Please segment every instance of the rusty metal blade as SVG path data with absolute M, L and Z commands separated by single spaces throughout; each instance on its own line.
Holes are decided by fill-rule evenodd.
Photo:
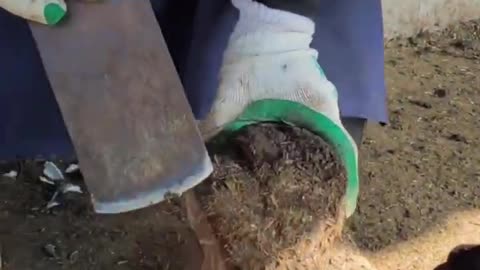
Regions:
M 162 201 L 167 193 L 181 193 L 199 183 L 211 173 L 212 166 L 159 27 L 148 0 L 107 0 L 97 4 L 92 4 L 76 1 L 69 1 L 70 18 L 63 24 L 55 28 L 31 23 L 31 28 L 48 76 L 76 151 L 95 209 L 99 213 L 118 213 L 134 210 Z

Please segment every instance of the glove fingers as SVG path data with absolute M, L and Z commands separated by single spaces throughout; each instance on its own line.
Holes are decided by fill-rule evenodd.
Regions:
M 62 0 L 34 0 L 36 1 L 28 0 L 0 0 L 0 6 L 13 14 L 28 20 L 38 22 L 44 24 L 53 25 L 57 23 L 65 16 L 67 9 L 65 2 Z

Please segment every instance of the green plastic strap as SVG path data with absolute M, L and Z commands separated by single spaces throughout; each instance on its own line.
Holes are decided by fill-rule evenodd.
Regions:
M 66 13 L 66 10 L 56 3 L 48 3 L 44 8 L 44 16 L 46 21 L 48 25 L 54 25 L 61 21 L 64 17 Z
M 323 138 L 332 145 L 333 145 L 340 156 L 346 169 L 347 177 L 346 204 L 346 214 L 349 218 L 354 212 L 356 207 L 359 190 L 358 161 L 357 152 L 354 143 L 346 133 L 346 131 L 326 116 L 313 110 L 302 104 L 295 102 L 284 100 L 266 99 L 255 102 L 248 106 L 238 118 L 226 126 L 222 133 L 228 133 L 235 132 L 249 125 L 261 122 L 279 122 L 307 129 Z

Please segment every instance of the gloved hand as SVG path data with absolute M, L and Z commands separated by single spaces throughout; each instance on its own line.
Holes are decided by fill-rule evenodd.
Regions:
M 342 158 L 347 171 L 348 183 L 346 199 L 346 212 L 349 217 L 354 211 L 358 194 L 358 175 L 357 146 L 342 124 L 340 118 L 336 88 L 326 77 L 317 61 L 317 51 L 309 47 L 316 27 L 311 19 L 285 11 L 272 9 L 251 0 L 232 0 L 233 5 L 240 11 L 240 17 L 235 27 L 224 55 L 223 64 L 219 75 L 220 81 L 216 99 L 212 109 L 206 120 L 200 123 L 200 128 L 207 139 L 221 131 L 233 132 L 247 125 L 264 121 L 285 123 L 306 128 L 321 136 L 332 144 Z
M 67 9 L 65 2 L 62 0 L 0 0 L 0 8 L 3 8 L 11 13 L 28 20 L 38 22 L 43 24 L 54 25 L 57 23 L 65 16 Z

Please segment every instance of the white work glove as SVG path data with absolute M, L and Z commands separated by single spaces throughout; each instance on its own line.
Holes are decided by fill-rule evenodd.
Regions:
M 206 120 L 199 124 L 203 134 L 208 138 L 216 134 L 220 131 L 233 132 L 247 125 L 264 121 L 275 121 L 306 128 L 323 137 L 335 146 L 346 167 L 349 180 L 346 199 L 347 216 L 351 215 L 355 208 L 358 191 L 358 172 L 356 144 L 341 123 L 336 88 L 325 76 L 317 61 L 318 52 L 310 47 L 315 28 L 314 22 L 309 18 L 288 12 L 269 8 L 262 4 L 249 0 L 232 0 L 232 4 L 239 10 L 240 16 L 228 43 L 219 77 L 219 88 L 212 110 Z
M 50 25 L 54 25 L 57 23 L 65 16 L 67 9 L 65 2 L 62 0 L 0 0 L 0 8 L 3 8 L 13 14 L 28 20 L 44 24 Z

